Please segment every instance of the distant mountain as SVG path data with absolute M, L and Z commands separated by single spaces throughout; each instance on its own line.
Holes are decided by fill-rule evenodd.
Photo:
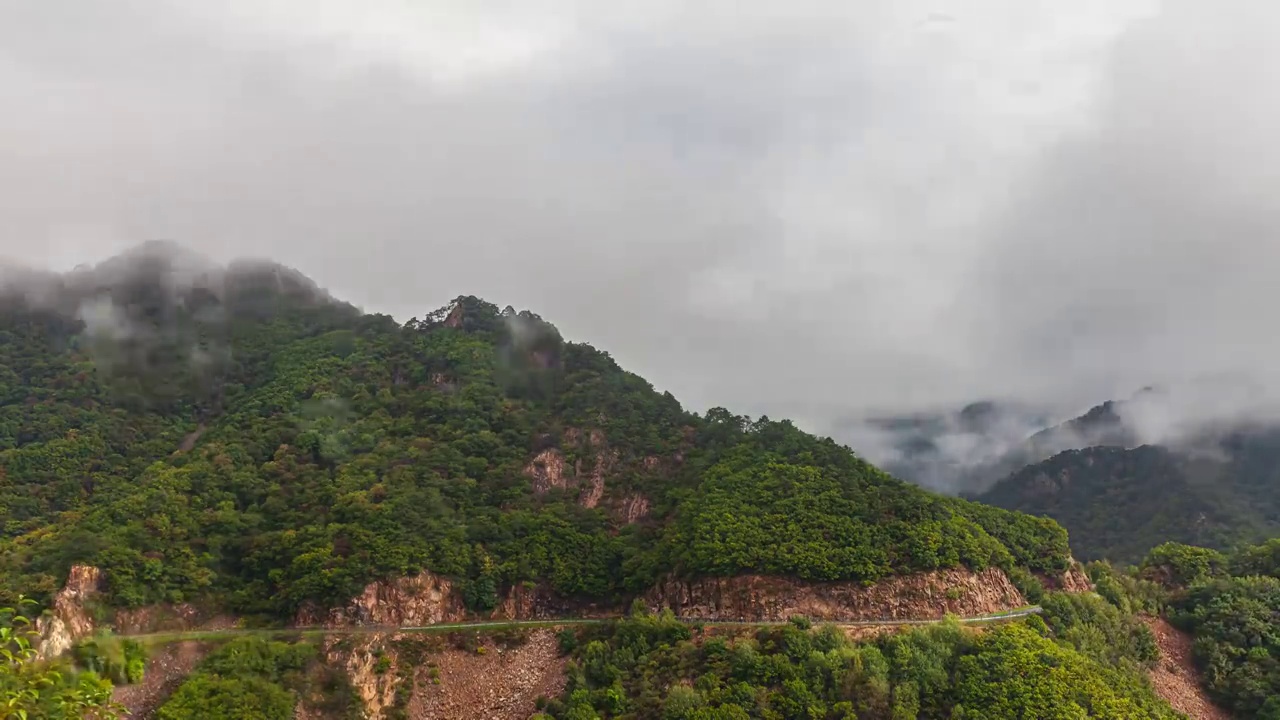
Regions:
M 1173 387 L 1146 387 L 1124 400 L 1106 401 L 1064 422 L 1052 422 L 1050 409 L 1008 402 L 979 402 L 953 412 L 878 417 L 842 424 L 837 431 L 854 449 L 896 475 L 931 488 L 1013 510 L 1051 517 L 1069 529 L 1073 550 L 1083 559 L 1107 558 L 1133 562 L 1155 545 L 1168 540 L 1219 548 L 1280 533 L 1280 416 L 1261 387 L 1233 377 L 1216 377 Z
M 1169 429 L 1152 422 L 1166 396 L 1153 388 L 1146 388 L 1127 400 L 1107 401 L 1064 421 L 1054 420 L 1062 414 L 1046 406 L 1012 402 L 975 402 L 957 411 L 898 416 L 873 417 L 839 423 L 835 432 L 850 442 L 854 449 L 894 474 L 921 485 L 946 492 L 965 494 L 981 493 L 1012 473 L 1065 451 L 1093 447 L 1132 447 L 1166 438 L 1185 445 L 1192 437 L 1166 434 Z
M 1262 524 L 1254 511 L 1217 485 L 1226 470 L 1212 461 L 1187 459 L 1159 446 L 1143 446 L 1138 448 L 1096 447 L 1068 451 L 1021 469 L 978 496 L 983 502 L 1054 518 L 1068 528 L 1075 552 L 1080 559 L 1107 559 L 1126 562 L 1135 561 L 1156 545 L 1169 540 L 1218 548 L 1249 535 Z
M 836 424 L 832 432 L 847 442 L 858 452 L 896 476 L 935 490 L 952 493 L 981 490 L 1027 462 L 1016 459 L 1006 460 L 1022 446 L 1031 435 L 1049 426 L 1054 413 L 1047 408 L 1009 402 L 983 401 L 970 404 L 958 410 L 895 416 L 887 415 L 845 420 Z
M 1028 445 L 1038 451 L 1077 436 L 1092 444 L 1025 465 L 974 498 L 982 502 L 1053 518 L 1069 529 L 1074 551 L 1083 559 L 1105 558 L 1123 562 L 1136 561 L 1152 547 L 1169 540 L 1215 548 L 1226 548 L 1234 544 L 1280 534 L 1280 425 L 1251 421 L 1228 425 L 1209 425 L 1197 433 L 1175 437 L 1165 444 L 1133 446 L 1140 436 L 1123 420 L 1124 405 L 1109 403 L 1064 426 L 1032 438 Z

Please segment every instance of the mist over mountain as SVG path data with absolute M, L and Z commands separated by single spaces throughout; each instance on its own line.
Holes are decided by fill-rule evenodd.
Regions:
M 1031 435 L 1047 427 L 1054 417 L 1049 410 L 1005 402 L 984 401 L 970 404 L 954 412 L 921 413 L 901 416 L 883 416 L 837 422 L 832 433 L 873 462 L 896 475 L 925 486 L 945 492 L 957 493 L 983 486 L 992 466 L 1025 443 Z
M 627 718 L 1173 718 L 1159 690 L 1203 710 L 1216 701 L 1243 717 L 1280 717 L 1280 544 L 1237 550 L 1280 532 L 1280 344 L 1269 323 L 1280 300 L 1280 82 L 1280 5 L 1272 0 L 1017 0 L 690 3 L 679 0 L 362 0 L 43 0 L 0 5 L 0 607 L 31 597 L 63 659 L 27 672 L 20 642 L 0 641 L 0 697 L 38 702 L 24 717 L 64 720 L 82 691 L 103 700 L 114 682 L 164 720 L 474 717 Z M 362 631 L 497 617 L 587 620 L 517 649 L 524 628 L 503 628 L 501 645 L 367 636 Z M 126 639 L 118 631 L 174 621 L 189 631 L 204 614 L 239 635 L 195 667 L 194 643 Z M 981 633 L 950 621 L 875 640 L 808 626 L 807 614 L 839 620 L 967 616 Z M 267 639 L 238 629 L 332 624 L 355 633 Z M 717 629 L 701 620 L 789 619 L 787 626 Z M 473 704 L 429 707 L 444 691 Z M 460 683 L 457 662 L 486 669 Z M 1211 699 L 1190 686 L 1203 669 Z M 0 631 L 22 624 L 0 609 Z
M 1103 402 L 1080 414 L 1063 416 L 1061 411 L 1014 402 L 976 402 L 954 412 L 851 419 L 838 423 L 832 433 L 875 463 L 904 478 L 946 493 L 980 493 L 1014 472 L 1067 451 L 1098 447 L 1132 448 L 1144 445 L 1160 446 L 1182 456 L 1221 458 L 1230 453 L 1232 439 L 1280 427 L 1280 404 L 1265 384 L 1239 375 L 1217 375 L 1167 385 L 1146 387 L 1123 399 Z

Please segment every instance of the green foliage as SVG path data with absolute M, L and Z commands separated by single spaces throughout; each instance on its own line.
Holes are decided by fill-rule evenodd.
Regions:
M 292 717 L 300 695 L 305 693 L 308 681 L 306 671 L 316 657 L 316 649 L 308 644 L 270 641 L 257 637 L 244 637 L 231 641 L 210 655 L 158 710 L 157 717 L 161 720 L 175 720 L 260 718 L 264 720 L 287 720 Z
M 1007 572 L 1010 581 L 1029 602 L 1038 603 L 1044 596 L 1044 585 L 1034 574 L 1022 567 L 1011 567 Z
M 557 633 L 557 639 L 560 652 L 563 655 L 568 655 L 578 648 L 578 638 L 576 630 L 570 627 L 560 629 Z
M 1228 562 L 1231 575 L 1239 576 L 1262 575 L 1276 577 L 1280 577 L 1280 538 L 1273 538 L 1258 545 L 1241 548 L 1231 555 Z
M 70 720 L 84 718 L 103 720 L 118 718 L 122 709 L 111 701 L 112 683 L 93 672 L 77 672 L 66 664 L 43 662 L 37 658 L 33 642 L 38 639 L 29 620 L 14 608 L 0 608 L 0 713 L 3 717 L 36 720 Z
M 785 421 L 744 418 L 716 408 L 699 417 L 589 345 L 569 343 L 539 317 L 464 296 L 419 322 L 360 315 L 282 268 L 242 268 L 214 287 L 172 288 L 145 266 L 90 298 L 69 295 L 47 310 L 13 298 L 0 299 L 0 560 L 0 601 L 26 591 L 46 601 L 77 561 L 103 568 L 107 603 L 126 607 L 195 601 L 245 614 L 288 620 L 305 607 L 342 605 L 371 581 L 428 570 L 453 578 L 470 610 L 488 613 L 516 586 L 540 586 L 561 597 L 614 602 L 647 590 L 665 574 L 714 575 L 760 572 L 871 582 L 886 575 L 962 565 L 1055 571 L 1066 566 L 1066 533 L 1053 522 L 934 495 L 881 473 L 832 440 L 812 437 Z M 88 306 L 129 330 L 112 335 L 84 323 Z M 648 516 L 628 525 L 619 509 L 636 496 L 647 502 Z M 598 505 L 585 508 L 578 498 L 597 474 L 604 479 Z M 543 457 L 559 477 L 533 481 L 532 458 Z
M 697 574 L 730 575 L 746 572 L 787 575 L 812 580 L 857 580 L 872 582 L 890 574 L 965 565 L 978 570 L 994 565 L 1010 567 L 1014 562 L 1009 550 L 987 532 L 980 520 L 1003 517 L 1002 511 L 974 512 L 977 508 L 906 486 L 850 456 L 819 459 L 810 451 L 801 456 L 811 464 L 800 464 L 759 448 L 753 441 L 706 470 L 698 492 L 681 507 L 673 532 L 667 536 L 668 551 L 683 571 Z
M 259 678 L 224 678 L 212 675 L 198 674 L 185 682 L 159 710 L 156 716 L 161 720 L 240 720 L 244 718 L 260 718 L 264 720 L 287 720 L 293 716 L 297 697 L 279 685 Z
M 1178 718 L 1178 714 L 1153 696 L 1149 689 L 1133 686 L 1137 677 L 1092 661 L 1083 655 L 1043 637 L 1021 624 L 1012 624 L 982 635 L 976 640 L 973 651 L 958 660 L 955 671 L 955 705 L 950 716 L 955 720 L 1015 720 L 1023 718 Z
M 147 657 L 146 648 L 137 642 L 115 637 L 105 632 L 81 641 L 73 648 L 72 655 L 76 665 L 108 678 L 115 684 L 134 684 L 142 681 L 145 671 Z
M 1143 613 L 1154 615 L 1162 613 L 1169 592 L 1157 582 L 1141 577 L 1137 568 L 1131 568 L 1125 572 L 1121 572 L 1105 561 L 1094 561 L 1084 567 L 1098 594 L 1126 614 Z
M 1034 571 L 1056 574 L 1068 569 L 1071 554 L 1067 531 L 1052 519 L 1016 512 L 1011 512 L 994 506 L 954 499 L 959 511 L 978 525 L 1007 548 L 1014 563 Z
M 1047 595 L 1041 601 L 1042 617 L 1053 636 L 1080 652 L 1105 664 L 1118 665 L 1128 661 L 1149 667 L 1157 660 L 1158 652 L 1151 630 L 1134 615 L 1123 610 L 1097 595 L 1055 592 Z
M 1192 633 L 1194 640 L 1193 650 L 1208 690 L 1219 703 L 1244 717 L 1275 717 L 1280 710 L 1275 699 L 1280 697 L 1280 578 L 1276 577 L 1275 552 L 1279 544 L 1273 540 L 1258 546 L 1241 548 L 1222 563 L 1220 556 L 1212 555 L 1214 569 L 1197 573 L 1190 587 L 1171 598 L 1171 621 Z M 1206 556 L 1191 549 L 1175 548 L 1177 558 Z M 1195 563 L 1192 568 L 1203 569 L 1205 563 Z M 1230 568 L 1230 573 L 1220 569 L 1224 566 Z
M 1166 542 L 1152 549 L 1140 565 L 1140 570 L 1144 576 L 1154 580 L 1167 587 L 1186 587 L 1194 583 L 1216 577 L 1225 571 L 1227 560 L 1221 552 L 1207 548 L 1190 546 L 1174 542 Z
M 1280 481 L 1280 431 L 1273 428 L 1237 432 L 1219 438 L 1222 458 L 1191 457 L 1164 447 L 1146 445 L 1125 449 L 1129 442 L 1117 439 L 1107 445 L 1068 451 L 1026 466 L 991 487 L 976 498 L 991 505 L 1054 519 L 1069 531 L 1075 556 L 1085 560 L 1106 560 L 1119 563 L 1137 563 L 1153 547 L 1161 543 L 1174 542 L 1225 550 L 1243 542 L 1254 542 L 1280 532 L 1280 495 L 1274 491 Z
M 555 718 L 627 718 L 636 720 L 776 718 L 780 720 L 872 720 L 974 718 L 1171 718 L 1179 717 L 1152 693 L 1138 662 L 1090 643 L 1077 648 L 1072 640 L 1093 636 L 1129 639 L 1133 627 L 1113 607 L 1096 598 L 1079 603 L 1062 595 L 1061 612 L 1052 616 L 1053 631 L 1041 620 L 1039 633 L 1028 624 L 1014 623 L 976 634 L 953 621 L 891 635 L 870 643 L 854 643 L 835 627 L 802 628 L 793 623 L 759 629 L 753 637 L 713 636 L 698 642 L 672 617 L 639 615 L 588 631 L 591 637 L 575 652 L 564 699 L 545 708 Z

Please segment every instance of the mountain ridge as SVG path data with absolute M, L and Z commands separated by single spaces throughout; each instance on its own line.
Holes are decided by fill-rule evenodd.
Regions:
M 557 720 L 604 717 L 746 717 L 748 711 L 785 717 L 1017 717 L 1033 704 L 1078 714 L 1085 705 L 1113 708 L 1108 717 L 1173 717 L 1129 662 L 1150 662 L 1140 626 L 1088 590 L 1061 524 L 933 492 L 894 478 L 835 441 L 803 432 L 788 421 L 741 416 L 721 407 L 694 414 L 592 346 L 567 341 L 542 317 L 465 295 L 408 323 L 359 312 L 281 266 L 254 264 L 194 272 L 154 244 L 130 259 L 42 286 L 42 294 L 0 294 L 0 601 L 31 595 L 53 611 L 42 623 L 65 651 L 55 666 L 98 698 L 111 687 L 87 669 L 108 676 L 131 706 L 170 720 L 213 717 L 404 718 L 475 708 L 458 689 L 439 694 L 438 682 L 504 690 L 485 711 L 527 717 L 530 705 Z M 616 617 L 604 623 L 536 633 L 526 653 L 546 671 L 523 670 L 521 682 L 451 675 L 456 667 L 491 674 L 502 664 L 462 661 L 491 653 L 523 657 L 526 636 L 505 629 L 424 639 L 393 631 L 344 637 L 342 626 L 380 619 L 589 614 L 594 606 Z M 905 633 L 850 640 L 834 628 L 810 629 L 812 619 L 940 616 L 1042 602 L 1046 613 L 978 632 L 949 619 Z M 142 642 L 98 631 L 234 627 L 250 631 L 205 642 L 182 633 L 148 663 Z M 672 609 L 692 616 L 771 621 L 767 628 L 718 632 L 673 619 Z M 273 639 L 251 629 L 313 623 L 339 626 Z M 1005 701 L 990 701 L 992 688 L 1015 688 Z M 968 421 L 985 423 L 986 410 L 974 407 Z
M 102 567 L 109 602 L 130 606 L 214 596 L 239 612 L 291 615 L 304 603 L 342 604 L 371 580 L 431 569 L 459 579 L 471 608 L 491 608 L 501 589 L 533 581 L 566 596 L 605 598 L 643 592 L 667 572 L 691 577 L 763 572 L 813 581 L 862 580 L 963 565 L 1059 573 L 1069 566 L 1065 532 L 1051 523 L 928 493 L 884 474 L 833 441 L 804 434 L 788 422 L 740 417 L 720 408 L 696 415 L 587 344 L 570 343 L 539 316 L 466 297 L 402 325 L 385 316 L 360 314 L 287 269 L 255 263 L 193 274 L 161 244 L 80 274 L 53 306 L 10 296 L 0 326 L 11 328 L 5 364 L 23 377 L 9 386 L 9 437 L 0 448 L 6 474 L 0 497 L 7 508 L 0 551 L 20 572 L 5 578 L 6 592 L 53 593 L 73 562 Z M 82 309 L 86 299 L 108 304 L 106 329 L 100 331 Z

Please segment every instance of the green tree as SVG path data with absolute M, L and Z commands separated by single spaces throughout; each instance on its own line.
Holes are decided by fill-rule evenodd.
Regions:
M 91 672 L 77 673 L 67 665 L 40 661 L 32 642 L 38 638 L 27 618 L 14 608 L 2 608 L 0 612 L 0 710 L 4 717 L 25 720 L 69 720 L 83 718 L 102 720 L 118 718 L 122 708 L 111 701 L 111 683 Z

